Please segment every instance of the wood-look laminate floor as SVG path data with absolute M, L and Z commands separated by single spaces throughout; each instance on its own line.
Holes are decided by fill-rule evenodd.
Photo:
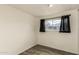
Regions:
M 28 50 L 23 52 L 24 53 L 19 54 L 22 55 L 76 55 L 68 52 L 67 52 L 54 49 L 47 47 L 39 45 L 37 45 Z

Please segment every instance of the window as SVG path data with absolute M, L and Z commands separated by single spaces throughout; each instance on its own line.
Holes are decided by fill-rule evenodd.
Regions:
M 48 31 L 59 31 L 60 29 L 61 18 L 54 18 L 56 19 L 51 19 L 45 20 L 45 30 Z

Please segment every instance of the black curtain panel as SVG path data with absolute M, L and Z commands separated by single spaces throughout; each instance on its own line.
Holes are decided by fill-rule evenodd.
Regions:
M 45 19 L 41 19 L 40 22 L 40 32 L 45 32 Z
M 71 32 L 70 27 L 70 19 L 69 15 L 65 15 L 67 16 L 62 16 L 61 18 L 60 31 L 61 32 L 70 33 Z

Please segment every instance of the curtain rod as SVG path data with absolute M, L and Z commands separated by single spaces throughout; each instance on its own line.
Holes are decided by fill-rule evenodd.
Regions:
M 49 19 L 61 18 L 63 16 L 57 16 L 59 17 L 47 18 L 42 18 L 46 20 Z M 67 15 L 62 15 L 65 16 L 71 16 L 71 14 Z

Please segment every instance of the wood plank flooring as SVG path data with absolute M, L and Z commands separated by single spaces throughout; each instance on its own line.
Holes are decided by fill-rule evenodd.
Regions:
M 24 53 L 19 54 L 22 55 L 75 55 L 75 54 L 63 51 L 62 51 L 55 49 L 43 46 L 39 45 L 37 45 L 28 50 L 23 52 Z

